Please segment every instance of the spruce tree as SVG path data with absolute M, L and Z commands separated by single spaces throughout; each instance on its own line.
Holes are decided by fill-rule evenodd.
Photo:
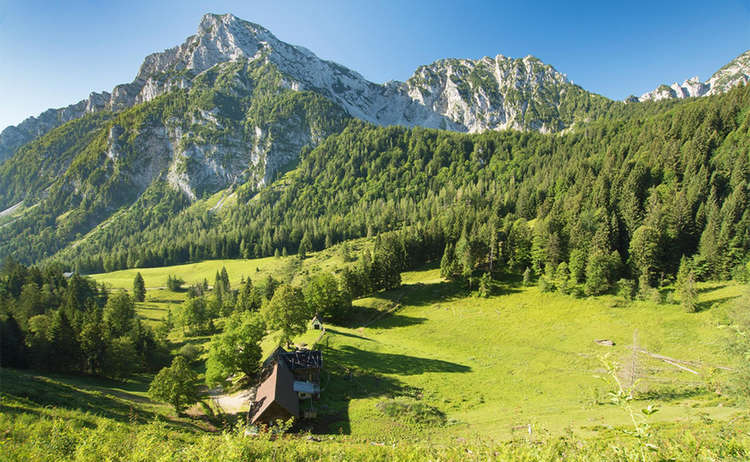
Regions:
M 140 272 L 138 272 L 134 279 L 134 298 L 136 302 L 141 302 L 145 301 L 146 290 L 144 281 Z
M 454 279 L 455 277 L 456 266 L 454 250 L 453 245 L 448 242 L 445 246 L 443 255 L 441 261 L 440 269 L 441 277 L 448 279 Z

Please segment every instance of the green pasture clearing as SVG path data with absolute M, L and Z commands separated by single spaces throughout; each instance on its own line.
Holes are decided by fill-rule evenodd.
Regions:
M 700 425 L 707 421 L 727 422 L 748 411 L 744 405 L 714 391 L 732 366 L 723 347 L 729 334 L 727 310 L 747 287 L 733 282 L 699 284 L 699 313 L 686 313 L 677 303 L 628 302 L 611 295 L 578 299 L 561 293 L 543 293 L 536 287 L 523 287 L 516 283 L 498 282 L 491 298 L 479 298 L 457 284 L 441 279 L 438 268 L 402 273 L 403 287 L 355 301 L 352 319 L 344 326 L 326 324 L 327 332 L 320 342 L 324 355 L 323 390 L 318 419 L 308 425 L 315 432 L 346 435 L 357 440 L 451 442 L 457 438 L 502 440 L 527 437 L 530 425 L 533 435 L 562 435 L 569 430 L 589 438 L 612 438 L 614 427 L 628 426 L 628 414 L 608 402 L 603 359 L 621 365 L 620 378 L 627 383 L 635 378 L 643 399 L 634 403 L 637 410 L 655 403 L 660 409 L 651 419 L 658 429 L 672 431 L 680 425 Z M 189 284 L 207 279 L 211 285 L 216 272 L 226 266 L 233 288 L 246 275 L 261 283 L 267 274 L 286 281 L 295 273 L 297 281 L 321 269 L 335 271 L 344 261 L 337 247 L 311 255 L 302 262 L 295 256 L 249 260 L 219 260 L 169 267 L 120 271 L 91 277 L 112 287 L 130 289 L 136 272 L 141 272 L 148 288 L 146 301 L 138 304 L 138 314 L 148 322 L 157 322 L 186 297 L 185 292 L 172 292 L 162 288 L 169 274 L 181 277 Z M 440 424 L 423 424 L 385 415 L 378 407 L 391 398 L 424 404 L 442 419 Z M 294 340 L 298 344 L 312 345 L 321 333 L 312 329 Z M 172 341 L 205 345 L 209 337 L 183 338 L 173 331 Z M 262 342 L 265 355 L 278 344 L 273 333 Z M 353 255 L 369 243 L 362 239 L 351 245 Z M 113 393 L 142 394 L 112 386 Z M 615 346 L 598 345 L 594 340 L 611 340 Z
M 181 278 L 186 282 L 184 287 L 207 280 L 209 285 L 213 285 L 216 273 L 221 271 L 222 267 L 227 269 L 231 286 L 236 289 L 242 278 L 250 277 L 256 284 L 262 284 L 269 274 L 277 280 L 288 281 L 295 273 L 297 277 L 302 278 L 321 270 L 335 271 L 342 267 L 343 259 L 340 254 L 340 245 L 325 250 L 309 254 L 307 258 L 300 261 L 296 254 L 285 257 L 269 257 L 257 259 L 241 259 L 209 260 L 188 264 L 154 268 L 140 268 L 88 275 L 99 283 L 104 283 L 115 289 L 125 289 L 132 292 L 134 276 L 140 271 L 148 290 L 166 287 L 167 276 L 171 275 Z M 372 245 L 366 238 L 348 242 L 352 254 L 355 258 L 363 248 Z
M 381 440 L 344 435 L 317 437 L 304 434 L 298 435 L 247 437 L 242 430 L 209 433 L 204 421 L 162 415 L 160 408 L 132 397 L 126 399 L 111 391 L 97 391 L 98 384 L 67 377 L 40 377 L 28 372 L 0 369 L 0 448 L 3 460 L 11 461 L 186 460 L 228 461 L 329 460 L 407 461 L 436 460 L 454 461 L 475 460 L 579 461 L 600 460 L 642 461 L 636 442 L 622 435 L 605 438 L 553 437 L 542 434 L 496 443 L 489 442 L 486 438 L 468 440 L 459 436 L 446 443 L 412 442 L 406 437 L 393 444 L 386 444 Z M 657 452 L 647 454 L 650 460 L 672 460 L 689 461 L 719 460 L 746 461 L 750 445 L 747 434 L 748 418 L 740 417 L 730 425 L 714 422 L 680 424 L 652 439 Z M 124 385 L 129 390 L 140 385 Z M 394 433 L 402 428 L 396 425 Z
M 653 398 L 636 403 L 637 408 L 657 403 L 661 410 L 651 419 L 655 422 L 670 423 L 698 420 L 703 416 L 726 420 L 746 410 L 708 390 L 707 383 L 723 373 L 717 366 L 729 367 L 724 350 L 726 303 L 739 296 L 744 286 L 731 283 L 701 285 L 701 312 L 685 313 L 679 305 L 644 302 L 623 303 L 614 296 L 578 299 L 562 294 L 541 293 L 538 289 L 499 284 L 498 295 L 486 299 L 469 296 L 455 285 L 441 280 L 438 269 L 404 274 L 405 287 L 355 302 L 362 314 L 355 324 L 345 327 L 330 326 L 322 345 L 330 380 L 321 402 L 332 410 L 328 429 L 368 438 L 440 438 L 475 435 L 504 439 L 531 427 L 560 434 L 566 428 L 589 432 L 628 422 L 628 416 L 620 409 L 608 403 L 606 392 L 611 388 L 602 380 L 605 370 L 600 358 L 605 355 L 622 365 L 622 379 L 638 378 L 638 389 Z M 445 414 L 446 426 L 425 431 L 395 422 L 378 411 L 375 404 L 390 396 L 411 396 Z M 648 352 L 687 362 L 696 375 L 652 356 Z M 597 345 L 597 339 L 614 341 L 613 347 Z M 634 335 L 637 347 L 645 351 L 633 354 Z M 382 316 L 381 312 L 395 308 L 394 313 Z

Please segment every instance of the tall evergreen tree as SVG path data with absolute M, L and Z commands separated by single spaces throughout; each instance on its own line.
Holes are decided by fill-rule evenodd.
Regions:
M 134 285 L 133 289 L 134 297 L 135 301 L 140 302 L 145 301 L 146 290 L 144 281 L 142 276 L 139 271 L 134 278 Z

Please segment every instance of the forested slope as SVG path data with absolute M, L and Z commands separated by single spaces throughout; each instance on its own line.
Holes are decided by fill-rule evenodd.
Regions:
M 453 242 L 465 235 L 478 257 L 500 243 L 499 255 L 517 270 L 536 264 L 537 270 L 566 261 L 581 268 L 580 259 L 598 251 L 610 258 L 612 278 L 628 274 L 632 240 L 642 226 L 638 242 L 655 250 L 643 262 L 652 278 L 675 272 L 682 256 L 698 255 L 698 270 L 703 277 L 725 277 L 745 259 L 749 243 L 747 202 L 750 90 L 743 86 L 724 95 L 662 106 L 645 106 L 621 117 L 605 118 L 563 135 L 507 131 L 471 135 L 416 128 L 376 127 L 357 120 L 310 152 L 305 152 L 297 170 L 282 181 L 256 195 L 240 187 L 236 205 L 220 214 L 183 212 L 170 218 L 162 227 L 148 227 L 135 213 L 94 233 L 76 247 L 63 251 L 58 257 L 79 263 L 77 268 L 86 273 L 135 265 L 163 265 L 204 258 L 272 255 L 279 248 L 294 252 L 305 235 L 316 249 L 346 239 L 412 225 Z M 519 225 L 523 220 L 532 221 L 533 227 Z

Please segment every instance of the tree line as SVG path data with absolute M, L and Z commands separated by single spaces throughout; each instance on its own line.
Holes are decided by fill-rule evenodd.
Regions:
M 2 345 L 0 363 L 3 367 L 32 368 L 44 371 L 85 373 L 121 379 L 135 372 L 158 370 L 169 358 L 164 331 L 156 331 L 145 325 L 136 317 L 134 300 L 125 292 L 110 293 L 107 288 L 77 274 L 67 275 L 59 264 L 42 268 L 28 267 L 8 259 L 0 269 L 0 337 Z

